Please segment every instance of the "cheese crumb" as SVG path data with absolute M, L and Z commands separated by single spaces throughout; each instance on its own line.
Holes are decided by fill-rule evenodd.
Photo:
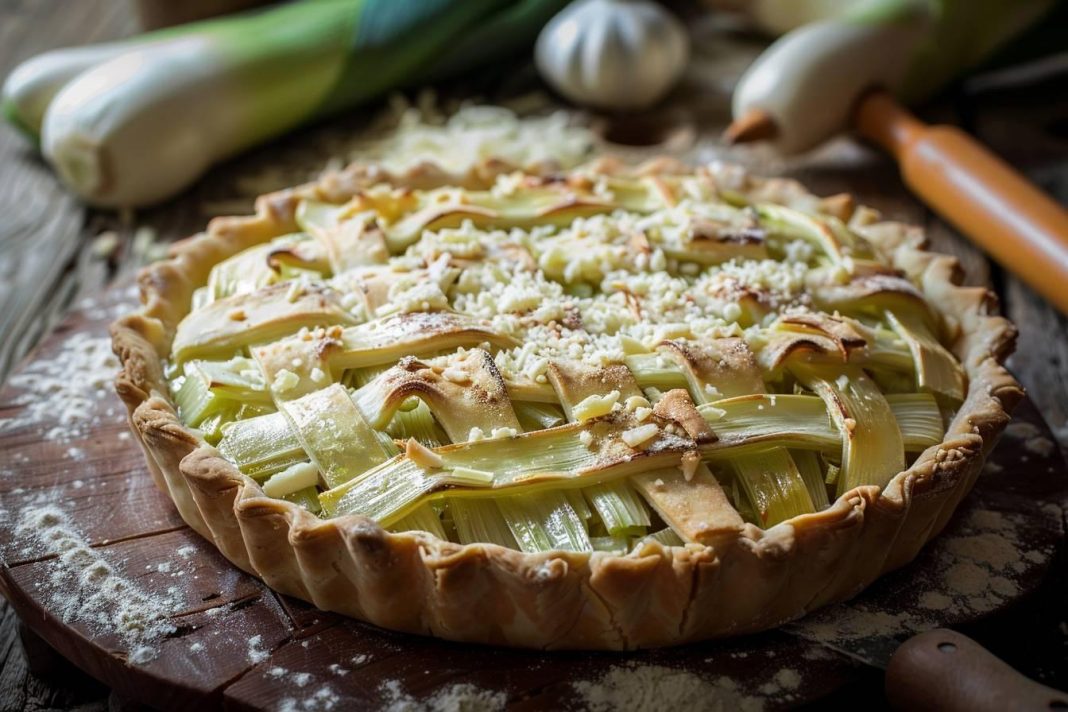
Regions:
M 299 385 L 300 379 L 295 373 L 286 369 L 280 369 L 277 373 L 272 383 L 272 390 L 282 393 L 289 391 Z
M 641 408 L 649 408 L 650 404 L 649 400 L 642 396 L 631 396 L 626 401 L 624 405 L 626 412 L 635 412 Z
M 655 424 L 646 424 L 627 430 L 622 433 L 621 438 L 629 447 L 636 448 L 645 443 L 658 435 L 660 428 Z
M 614 390 L 604 395 L 594 394 L 586 398 L 573 407 L 572 414 L 576 421 L 582 422 L 605 415 L 611 412 L 618 401 L 621 395 L 618 390 Z

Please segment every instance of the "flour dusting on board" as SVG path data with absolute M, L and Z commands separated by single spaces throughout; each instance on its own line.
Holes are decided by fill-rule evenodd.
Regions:
M 0 421 L 0 433 L 35 427 L 48 427 L 41 435 L 47 440 L 62 443 L 85 437 L 100 415 L 115 416 L 118 412 L 112 384 L 120 365 L 111 350 L 111 340 L 106 336 L 94 336 L 84 333 L 75 333 L 64 342 L 57 353 L 50 357 L 31 361 L 25 369 L 10 378 L 9 384 L 22 392 L 13 404 L 22 408 L 14 416 Z M 73 449 L 68 454 L 74 457 L 82 453 Z M 99 403 L 109 404 L 102 414 Z
M 641 712 L 664 709 L 707 710 L 740 710 L 744 712 L 754 712 L 764 709 L 768 700 L 765 694 L 776 695 L 785 687 L 792 690 L 800 686 L 800 675 L 794 670 L 780 671 L 762 692 L 747 694 L 732 678 L 712 674 L 704 676 L 663 666 L 632 663 L 615 666 L 599 678 L 572 683 L 581 700 L 583 707 L 594 712 Z
M 391 680 L 382 684 L 378 689 L 384 700 L 383 708 L 388 712 L 493 712 L 504 709 L 507 698 L 504 693 L 481 689 L 473 685 L 464 683 L 452 685 L 439 690 L 428 698 L 418 699 L 405 692 L 399 680 Z
M 949 531 L 933 541 L 922 555 L 930 561 L 912 570 L 911 588 L 901 591 L 893 590 L 898 602 L 894 613 L 869 596 L 862 602 L 848 602 L 821 610 L 790 627 L 804 637 L 821 642 L 845 641 L 894 636 L 928 630 L 944 624 L 991 612 L 1019 593 L 1018 574 L 1028 570 L 1028 562 L 1045 559 L 1043 552 L 1035 551 L 1027 539 L 1027 526 L 1042 526 L 1041 516 L 1050 515 L 1049 526 L 1060 527 L 1060 509 L 1037 512 L 1029 518 L 1019 514 L 972 507 L 963 509 L 961 518 Z
M 166 597 L 148 594 L 121 573 L 119 565 L 110 561 L 99 551 L 92 548 L 73 526 L 67 514 L 54 505 L 30 506 L 22 510 L 16 532 L 23 541 L 32 543 L 38 555 L 57 555 L 48 583 L 49 611 L 59 616 L 65 622 L 86 625 L 95 632 L 118 635 L 128 646 L 127 661 L 138 665 L 150 662 L 158 654 L 153 642 L 173 632 L 176 628 L 167 621 L 167 615 L 175 609 L 176 602 Z

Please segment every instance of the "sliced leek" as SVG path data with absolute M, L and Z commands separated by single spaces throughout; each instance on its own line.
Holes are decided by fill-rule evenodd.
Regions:
M 884 487 L 894 475 L 904 469 L 904 444 L 901 432 L 889 403 L 873 381 L 857 366 L 847 365 L 832 369 L 813 364 L 790 363 L 790 368 L 799 381 L 812 390 L 824 400 L 830 415 L 842 436 L 842 470 L 837 482 L 838 496 L 860 485 L 873 485 Z
M 821 511 L 830 505 L 824 473 L 820 463 L 820 456 L 815 452 L 808 450 L 792 450 L 791 455 L 803 479 L 815 511 Z
M 509 526 L 495 501 L 490 499 L 458 498 L 447 498 L 446 502 L 460 543 L 466 544 L 475 543 L 490 543 L 513 549 L 519 548 Z
M 623 444 L 622 435 L 633 421 L 600 420 L 581 424 L 571 424 L 505 439 L 471 441 L 438 448 L 435 452 L 443 459 L 441 469 L 425 469 L 406 457 L 395 458 L 364 473 L 356 479 L 321 494 L 324 509 L 330 514 L 359 513 L 387 524 L 406 513 L 420 498 L 447 486 L 446 473 L 457 468 L 493 473 L 493 483 L 486 488 L 451 491 L 452 496 L 494 496 L 507 494 L 502 489 L 522 486 L 526 491 L 557 488 L 566 482 L 594 476 L 603 482 L 654 467 L 670 465 L 678 461 L 683 452 L 694 447 L 676 436 L 667 440 L 653 438 L 639 458 L 633 449 Z M 591 432 L 591 443 L 583 443 L 581 432 Z
M 561 492 L 543 492 L 501 497 L 496 502 L 520 549 L 526 552 L 540 552 L 554 550 L 593 551 L 584 523 Z
M 312 486 L 282 496 L 281 498 L 287 501 L 294 503 L 312 513 L 318 515 L 322 509 L 318 499 L 318 493 L 316 488 Z
M 688 381 L 682 369 L 669 357 L 663 354 L 650 353 L 648 354 L 636 354 L 625 356 L 624 361 L 642 388 L 654 388 L 663 391 L 679 388 L 687 389 Z
M 956 402 L 963 401 L 965 389 L 965 378 L 963 370 L 955 359 L 935 337 L 929 329 L 922 315 L 905 310 L 895 311 L 887 310 L 886 318 L 894 330 L 907 344 L 913 357 L 917 388 L 936 393 Z
M 596 485 L 583 490 L 592 508 L 599 516 L 607 532 L 613 536 L 638 536 L 643 534 L 650 525 L 649 513 L 636 493 L 624 480 Z
M 780 235 L 787 238 L 800 239 L 810 243 L 819 249 L 835 263 L 841 264 L 851 250 L 861 246 L 860 242 L 844 224 L 836 218 L 825 216 L 818 218 L 784 206 L 769 204 L 761 204 L 756 207 L 762 224 L 773 235 Z
M 207 361 L 194 361 L 185 363 L 180 384 L 174 391 L 175 402 L 178 407 L 179 415 L 186 424 L 197 428 L 208 417 L 223 411 L 231 415 L 244 403 L 270 404 L 270 398 L 255 361 L 245 358 L 236 358 L 225 362 Z
M 841 452 L 842 435 L 831 419 L 825 402 L 816 396 L 793 394 L 758 394 L 714 401 L 697 407 L 719 439 L 715 442 L 702 448 L 707 457 L 732 457 L 738 453 L 774 445 L 833 453 Z M 885 395 L 902 434 L 905 452 L 919 452 L 942 441 L 944 431 L 941 414 L 935 399 L 929 394 L 911 393 Z
M 449 439 L 444 431 L 436 421 L 429 407 L 426 403 L 418 399 L 414 399 L 415 407 L 407 410 L 403 407 L 397 410 L 386 428 L 386 432 L 392 437 L 398 440 L 406 440 L 410 438 L 414 438 L 425 446 L 432 448 L 441 446 L 449 443 Z
M 736 458 L 731 462 L 739 483 L 757 518 L 756 523 L 762 527 L 769 527 L 798 515 L 814 512 L 814 505 L 802 476 L 786 449 L 774 448 Z
M 945 428 L 941 412 L 934 397 L 928 393 L 910 393 L 906 394 L 889 394 L 885 396 L 901 432 L 906 452 L 919 452 L 942 442 L 945 434 Z
M 233 463 L 245 474 L 258 479 L 283 470 L 293 464 L 307 459 L 299 439 L 282 412 L 234 422 L 226 427 L 218 447 L 221 454 Z
M 593 518 L 593 511 L 582 490 L 574 488 L 566 488 L 568 489 L 562 490 L 572 507 L 583 521 L 586 522 Z
M 317 281 L 322 279 L 322 270 L 328 267 L 324 260 L 311 260 L 307 262 L 295 252 L 296 247 L 308 241 L 307 235 L 297 233 L 277 238 L 266 244 L 247 249 L 215 265 L 210 272 L 207 287 L 207 297 L 201 305 L 238 294 L 251 293 L 262 287 L 295 278 L 303 277 Z
M 809 395 L 779 394 L 755 394 L 719 400 L 699 406 L 698 409 L 720 439 L 706 449 L 710 455 L 719 450 L 727 450 L 732 457 L 739 447 L 760 448 L 763 443 L 810 449 L 840 449 L 841 436 L 831 422 L 824 402 L 819 398 Z
M 435 509 L 428 503 L 424 503 L 396 522 L 390 529 L 395 532 L 414 531 L 424 531 L 444 540 L 448 540 L 441 519 Z
M 279 403 L 281 410 L 299 438 L 303 448 L 317 465 L 328 487 L 337 487 L 369 469 L 387 460 L 390 454 L 356 408 L 344 387 L 336 384 L 292 401 Z
M 565 420 L 564 414 L 560 407 L 554 404 L 517 401 L 513 400 L 512 405 L 523 430 L 527 432 L 549 428 L 563 424 Z

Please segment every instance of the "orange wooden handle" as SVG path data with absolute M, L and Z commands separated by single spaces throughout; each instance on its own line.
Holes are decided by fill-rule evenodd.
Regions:
M 876 91 L 863 98 L 858 106 L 855 122 L 859 134 L 885 148 L 898 160 L 905 183 L 925 202 L 991 255 L 997 261 L 1020 277 L 1064 313 L 1068 313 L 1068 212 L 1003 161 L 964 132 L 950 126 L 930 126 L 923 124 L 885 92 Z

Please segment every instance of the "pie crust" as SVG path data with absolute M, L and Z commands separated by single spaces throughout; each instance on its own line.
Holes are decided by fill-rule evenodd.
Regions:
M 167 259 L 144 269 L 139 276 L 142 309 L 112 324 L 113 346 L 123 365 L 116 386 L 156 484 L 171 497 L 184 520 L 236 565 L 278 591 L 385 628 L 455 640 L 552 649 L 628 649 L 668 645 L 768 629 L 858 593 L 884 573 L 908 564 L 928 540 L 939 533 L 973 484 L 1023 390 L 1002 365 L 1014 344 L 1015 328 L 996 313 L 995 297 L 984 288 L 959 286 L 961 271 L 956 258 L 924 251 L 922 230 L 894 222 L 871 222 L 862 233 L 885 261 L 917 285 L 953 335 L 951 348 L 967 374 L 968 390 L 940 445 L 930 447 L 885 487 L 861 486 L 844 493 L 825 510 L 797 517 L 764 530 L 749 523 L 717 534 L 706 543 L 675 546 L 644 542 L 627 555 L 567 552 L 525 553 L 490 544 L 455 544 L 421 532 L 390 533 L 362 515 L 320 519 L 294 503 L 265 496 L 260 486 L 180 421 L 170 397 L 162 360 L 168 357 L 177 328 L 216 262 L 296 228 L 295 211 L 302 198 L 341 203 L 376 182 L 417 189 L 446 185 L 485 187 L 512 167 L 490 160 L 459 176 L 424 164 L 397 176 L 372 166 L 355 165 L 313 183 L 259 197 L 255 216 L 216 218 L 205 232 L 174 244 Z M 714 173 L 736 193 L 777 203 L 836 210 L 846 198 L 821 201 L 792 180 L 754 178 L 735 167 L 716 166 Z M 666 175 L 694 170 L 661 158 L 631 169 L 603 159 L 589 169 L 606 174 Z

